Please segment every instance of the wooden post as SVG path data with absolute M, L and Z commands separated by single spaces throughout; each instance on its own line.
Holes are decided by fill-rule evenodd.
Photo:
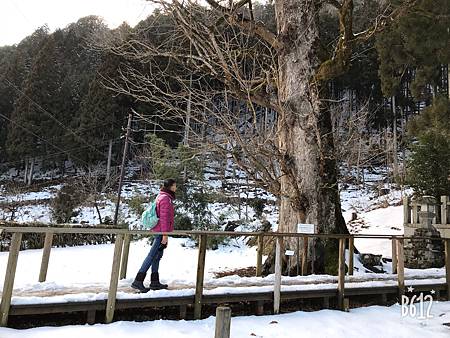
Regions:
M 264 247 L 264 237 L 261 233 L 259 236 L 258 234 L 257 241 L 258 246 L 257 249 L 257 259 L 256 272 L 256 276 L 259 277 L 262 275 L 262 258 Z
M 302 258 L 301 275 L 304 276 L 307 274 L 307 267 L 308 249 L 308 237 L 303 237 L 303 241 Z
M 350 299 L 348 298 L 344 298 L 343 303 L 343 311 L 348 312 L 349 312 L 350 306 Z
M 441 196 L 441 203 L 442 201 L 441 208 L 441 223 L 442 225 L 447 224 L 448 204 L 448 200 L 450 199 L 446 196 Z M 449 221 L 450 223 L 450 220 Z
M 198 262 L 197 266 L 196 289 L 195 293 L 194 308 L 194 319 L 201 319 L 202 296 L 203 292 L 204 273 L 205 263 L 206 251 L 207 239 L 207 235 L 203 234 L 201 236 L 200 234 L 199 245 Z
M 119 182 L 118 192 L 115 211 L 113 222 L 114 225 L 117 225 L 119 208 L 120 205 L 122 188 L 124 175 L 125 173 L 125 168 L 127 157 L 128 147 L 130 135 L 132 118 L 133 118 L 133 109 L 129 114 L 128 119 L 127 130 L 125 138 L 124 150 L 123 152 L 121 169 L 120 173 Z
M 409 198 L 406 196 L 404 197 L 403 198 L 403 208 L 404 220 L 404 224 L 407 224 L 412 223 L 411 220 L 411 215 L 409 202 Z
M 398 255 L 397 262 L 398 286 L 399 292 L 399 299 L 403 295 L 405 291 L 404 270 L 404 240 L 402 239 L 398 239 L 397 242 L 397 257 Z
M 391 243 L 392 245 L 392 273 L 395 274 L 397 273 L 397 241 L 395 237 L 392 237 Z
M 441 298 L 441 291 L 439 290 L 435 290 L 435 296 L 433 298 L 434 301 L 439 301 Z
M 125 279 L 126 277 L 128 261 L 131 236 L 130 234 L 127 234 L 124 236 L 123 249 L 121 262 L 120 273 L 119 279 Z
M 300 275 L 300 237 L 297 237 L 296 240 L 296 274 L 297 276 Z
M 348 273 L 349 275 L 353 275 L 354 269 L 354 239 L 355 238 L 351 237 L 349 239 L 349 265 L 348 269 L 349 269 Z
M 445 239 L 445 262 L 446 274 L 447 294 L 447 300 L 450 300 L 450 239 Z
M 276 245 L 275 266 L 275 273 L 274 294 L 274 314 L 278 314 L 280 309 L 281 279 L 281 272 L 282 268 L 281 257 L 281 244 L 282 238 L 277 236 L 276 241 Z
M 123 244 L 123 240 L 124 236 L 121 234 L 117 234 L 114 249 L 113 261 L 112 266 L 110 283 L 106 310 L 105 323 L 111 323 L 114 316 L 116 297 L 120 265 L 122 248 Z
M 91 325 L 95 324 L 96 312 L 96 310 L 90 310 L 88 311 L 87 312 L 86 319 L 86 323 L 90 325 Z
M 262 300 L 260 300 L 256 302 L 256 314 L 259 315 L 263 315 L 264 313 L 264 301 Z
M 184 303 L 184 305 L 180 305 L 180 320 L 184 320 L 186 319 L 187 311 L 187 307 Z
M 231 309 L 228 307 L 217 307 L 216 312 L 215 333 L 215 338 L 230 338 L 231 316 Z
M 339 249 L 338 270 L 338 307 L 340 310 L 344 310 L 344 299 L 345 277 L 345 238 L 340 238 L 339 241 Z
M 413 202 L 412 205 L 412 218 L 411 223 L 416 224 L 419 222 L 418 217 L 418 206 L 417 202 Z
M 8 322 L 9 311 L 10 307 L 11 299 L 13 288 L 16 269 L 18 257 L 19 254 L 22 236 L 22 233 L 13 233 L 11 243 L 9 250 L 8 260 L 6 270 L 1 302 L 0 309 L 0 326 L 6 326 Z
M 50 255 L 52 245 L 53 237 L 53 233 L 51 232 L 47 232 L 45 236 L 44 245 L 41 264 L 39 278 L 38 282 L 45 282 L 47 274 Z

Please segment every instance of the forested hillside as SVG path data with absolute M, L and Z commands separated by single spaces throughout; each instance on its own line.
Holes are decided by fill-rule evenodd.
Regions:
M 16 45 L 0 47 L 0 170 L 5 171 L 16 167 L 16 179 L 23 179 L 31 183 L 33 167 L 38 164 L 43 169 L 51 169 L 62 174 L 66 169 L 85 168 L 100 163 L 105 165 L 109 157 L 114 167 L 120 164 L 124 132 L 129 112 L 133 109 L 140 115 L 134 116 L 133 129 L 132 158 L 139 160 L 147 150 L 148 134 L 152 133 L 164 139 L 172 148 L 183 142 L 187 146 L 186 121 L 175 117 L 153 102 L 136 99 L 113 90 L 110 84 L 120 80 L 124 70 L 130 67 L 144 74 L 151 70 L 145 60 L 131 61 L 126 54 L 117 53 L 121 45 L 131 41 L 170 41 L 173 23 L 166 14 L 157 11 L 133 28 L 125 24 L 111 31 L 97 16 L 85 17 L 55 32 L 50 32 L 46 26 L 42 27 Z M 343 176 L 356 170 L 358 180 L 364 181 L 364 168 L 386 166 L 391 174 L 390 181 L 405 182 L 405 164 L 414 139 L 432 149 L 443 165 L 440 175 L 445 177 L 448 160 L 448 65 L 449 61 L 447 8 L 445 0 L 423 0 L 410 13 L 379 33 L 373 35 L 357 47 L 346 73 L 328 82 L 329 99 L 332 103 L 336 148 Z M 323 53 L 333 53 L 339 30 L 338 17 L 334 11 L 325 9 L 320 16 L 320 31 Z M 354 31 L 360 31 L 374 21 L 381 9 L 379 2 L 374 0 L 357 1 L 354 14 Z M 253 15 L 271 31 L 275 31 L 274 6 L 254 4 Z M 257 108 L 257 124 L 272 125 L 276 122 L 276 112 Z M 439 143 L 423 136 L 429 128 L 442 131 Z M 239 103 L 243 121 L 252 113 L 248 105 Z M 427 111 L 411 129 L 408 122 L 422 111 Z M 167 66 L 165 58 L 160 56 L 160 64 Z

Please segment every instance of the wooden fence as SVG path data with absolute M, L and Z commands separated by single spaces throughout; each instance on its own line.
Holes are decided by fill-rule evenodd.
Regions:
M 335 239 L 339 241 L 338 262 L 338 283 L 337 302 L 340 309 L 345 309 L 345 253 L 346 243 L 349 251 L 348 275 L 353 274 L 354 238 L 388 239 L 392 241 L 392 254 L 393 264 L 396 268 L 399 295 L 403 294 L 405 289 L 404 268 L 403 241 L 408 238 L 403 236 L 316 234 L 245 232 L 199 231 L 175 231 L 170 235 L 180 235 L 194 237 L 199 237 L 197 273 L 194 303 L 194 318 L 201 319 L 204 274 L 206 253 L 206 244 L 209 236 L 250 237 L 256 236 L 258 245 L 256 261 L 256 275 L 261 277 L 262 265 L 262 259 L 264 248 L 264 237 L 273 237 L 276 241 L 276 255 L 274 291 L 274 313 L 279 313 L 280 305 L 282 258 L 281 248 L 283 239 L 290 237 L 301 239 L 307 244 L 309 238 Z M 36 233 L 45 234 L 45 239 L 40 270 L 38 278 L 39 282 L 45 281 L 51 255 L 52 239 L 55 234 L 112 234 L 116 236 L 108 294 L 105 319 L 106 324 L 112 322 L 115 310 L 118 281 L 126 277 L 129 249 L 132 235 L 151 236 L 158 234 L 139 230 L 132 231 L 123 229 L 88 228 L 18 227 L 0 226 L 0 233 L 5 232 L 11 233 L 12 237 L 7 264 L 0 308 L 0 326 L 7 326 L 16 269 L 22 236 L 25 233 Z M 446 258 L 445 262 L 446 272 L 447 297 L 450 301 L 450 239 L 441 239 L 445 241 Z M 302 252 L 302 273 L 305 274 L 308 250 L 306 244 Z

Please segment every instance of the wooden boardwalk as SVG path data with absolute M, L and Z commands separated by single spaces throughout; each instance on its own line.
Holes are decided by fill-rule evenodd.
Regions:
M 395 296 L 398 300 L 405 292 L 405 287 L 421 278 L 427 278 L 426 284 L 414 285 L 415 292 L 436 292 L 436 296 L 450 300 L 450 239 L 444 239 L 446 250 L 446 275 L 441 279 L 429 282 L 430 276 L 417 277 L 413 280 L 405 280 L 404 270 L 403 241 L 408 238 L 401 236 L 300 234 L 294 233 L 210 232 L 198 231 L 174 232 L 174 235 L 194 236 L 199 238 L 198 260 L 195 285 L 174 284 L 170 287 L 175 290 L 191 290 L 184 296 L 170 295 L 171 291 L 165 291 L 164 296 L 122 297 L 131 290 L 118 281 L 126 277 L 129 245 L 133 235 L 149 235 L 148 231 L 132 231 L 121 229 L 33 227 L 10 226 L 0 223 L 0 231 L 11 233 L 12 237 L 0 308 L 0 325 L 7 326 L 9 316 L 24 317 L 39 314 L 56 314 L 78 312 L 86 312 L 86 321 L 93 324 L 97 319 L 96 312 L 104 315 L 102 322 L 113 322 L 115 310 L 173 307 L 179 307 L 180 318 L 186 318 L 187 309 L 193 310 L 193 318 L 197 319 L 202 318 L 202 306 L 248 302 L 255 304 L 255 314 L 263 314 L 265 304 L 270 304 L 275 314 L 283 310 L 283 302 L 301 300 L 321 299 L 323 308 L 328 308 L 332 302 L 338 309 L 345 310 L 353 300 L 365 296 L 375 296 L 380 304 L 385 304 L 388 297 Z M 19 291 L 14 289 L 14 277 L 23 233 L 45 233 L 45 237 L 39 281 L 45 281 L 49 263 L 53 234 L 64 233 L 77 234 L 81 233 L 112 234 L 116 236 L 109 287 L 96 285 L 81 288 L 59 289 L 47 294 L 37 290 Z M 261 276 L 262 255 L 265 236 L 276 238 L 277 254 L 274 280 L 267 281 L 263 279 L 254 285 L 244 282 L 230 285 L 225 283 L 204 284 L 204 273 L 207 236 L 257 237 L 258 251 L 256 262 L 256 275 Z M 339 241 L 338 276 L 329 279 L 320 284 L 309 281 L 315 287 L 301 288 L 309 282 L 285 281 L 281 282 L 281 257 L 280 242 L 285 237 L 296 237 L 306 239 L 310 237 L 323 238 L 333 238 Z M 388 239 L 392 241 L 392 257 L 396 274 L 388 277 L 380 275 L 379 280 L 387 285 L 356 285 L 365 281 L 359 276 L 353 276 L 353 263 L 352 259 L 347 263 L 349 272 L 346 277 L 345 247 L 349 249 L 349 258 L 353 257 L 353 244 L 355 238 L 367 238 Z M 92 301 L 71 301 L 63 303 L 49 303 L 50 299 L 45 298 L 58 295 L 75 295 L 82 293 L 105 294 L 105 298 Z M 16 297 L 42 297 L 42 303 L 34 304 L 11 304 L 12 295 Z M 236 292 L 209 292 L 215 288 L 233 286 Z M 302 261 L 306 261 L 307 249 L 302 254 Z M 249 290 L 238 290 L 246 287 L 254 287 Z
M 107 299 L 90 301 L 77 301 L 61 303 L 48 302 L 39 304 L 25 304 L 11 305 L 9 316 L 18 317 L 22 321 L 27 321 L 30 316 L 50 314 L 67 314 L 77 312 L 84 312 L 86 323 L 95 323 L 99 313 L 104 313 L 107 303 Z M 196 316 L 187 316 L 187 308 L 193 309 L 195 304 L 195 294 L 186 296 L 174 296 L 121 299 L 116 299 L 115 311 L 135 309 L 141 311 L 147 309 L 174 307 L 179 308 L 179 319 L 194 318 Z M 245 303 L 252 307 L 254 314 L 264 314 L 264 305 L 272 307 L 274 299 L 273 291 L 258 292 L 253 291 L 247 293 L 205 294 L 202 298 L 202 306 L 212 305 L 216 306 L 224 304 L 233 305 L 231 304 Z M 389 299 L 398 298 L 398 288 L 395 284 L 390 286 L 352 287 L 343 289 L 347 301 L 345 307 L 351 307 L 354 299 L 360 304 L 360 298 L 366 296 L 376 297 L 376 304 L 386 305 Z M 281 310 L 283 310 L 283 302 L 288 301 L 317 300 L 323 309 L 330 308 L 330 304 L 338 298 L 338 292 L 337 288 L 332 288 L 284 291 L 280 291 Z M 431 289 L 435 292 L 434 299 L 444 299 L 441 297 L 447 293 L 446 283 L 437 283 L 433 284 L 422 284 L 414 286 L 414 291 L 429 293 Z M 301 304 L 298 309 L 302 309 Z

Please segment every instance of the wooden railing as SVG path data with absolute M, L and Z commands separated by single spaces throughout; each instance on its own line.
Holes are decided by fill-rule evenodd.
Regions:
M 393 273 L 397 273 L 399 295 L 403 295 L 405 288 L 403 242 L 409 237 L 385 235 L 350 235 L 328 234 L 305 234 L 272 232 L 268 233 L 258 232 L 192 231 L 174 231 L 169 235 L 178 235 L 194 237 L 199 237 L 197 271 L 194 304 L 194 317 L 197 319 L 201 318 L 204 274 L 207 242 L 209 236 L 247 237 L 257 237 L 256 276 L 261 276 L 262 270 L 262 259 L 264 248 L 264 237 L 273 237 L 276 241 L 275 277 L 274 290 L 274 313 L 278 313 L 280 308 L 282 258 L 281 247 L 284 238 L 292 238 L 303 239 L 304 243 L 302 254 L 302 274 L 306 274 L 306 267 L 308 251 L 308 238 L 335 239 L 339 241 L 338 278 L 337 296 L 339 309 L 345 309 L 345 252 L 346 244 L 348 240 L 349 257 L 348 274 L 353 275 L 354 238 L 384 239 L 392 241 L 392 251 Z M 45 238 L 40 270 L 38 280 L 43 283 L 46 279 L 53 237 L 56 234 L 112 234 L 116 236 L 115 240 L 110 281 L 106 309 L 105 322 L 109 324 L 113 320 L 115 309 L 118 280 L 126 277 L 129 249 L 131 240 L 133 235 L 148 236 L 153 236 L 161 233 L 137 230 L 94 228 L 75 228 L 0 226 L 0 234 L 3 232 L 12 234 L 0 308 L 0 326 L 7 326 L 16 269 L 23 233 L 38 233 L 45 234 Z M 450 301 L 450 239 L 443 239 L 445 243 L 445 258 L 447 297 Z

